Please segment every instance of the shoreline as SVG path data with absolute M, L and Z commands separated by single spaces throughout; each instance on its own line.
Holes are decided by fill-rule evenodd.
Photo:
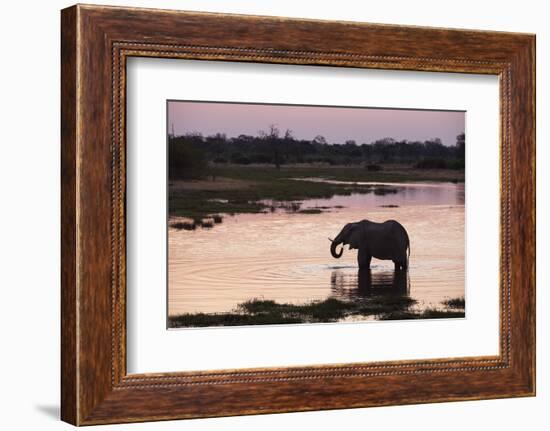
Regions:
M 260 299 L 252 299 L 239 304 L 236 308 L 228 312 L 208 313 L 201 312 L 195 313 L 185 313 L 168 316 L 168 325 L 169 329 L 203 327 L 239 326 L 275 324 L 322 323 L 331 323 L 344 322 L 350 318 L 354 318 L 354 322 L 454 318 L 465 318 L 465 303 L 463 297 L 453 298 L 442 301 L 438 307 L 428 307 L 424 309 L 416 309 L 417 300 L 404 296 L 380 298 L 376 301 L 360 303 L 333 298 L 317 301 L 312 301 L 301 304 L 281 303 L 272 300 Z M 375 319 L 365 319 L 370 317 Z
M 314 166 L 289 166 L 276 169 L 271 166 L 237 166 L 228 165 L 221 167 L 215 166 L 208 177 L 196 180 L 169 180 L 169 217 L 186 217 L 198 225 L 202 225 L 203 220 L 222 214 L 260 213 L 274 210 L 265 201 L 275 202 L 276 207 L 288 207 L 292 210 L 292 203 L 309 199 L 330 198 L 334 196 L 356 193 L 394 194 L 398 192 L 397 188 L 437 182 L 460 183 L 464 181 L 464 171 L 446 170 L 435 170 L 427 173 L 409 166 L 390 166 L 387 171 L 370 172 L 361 167 L 339 166 L 324 167 Z M 310 213 L 319 213 L 323 211 L 310 211 Z

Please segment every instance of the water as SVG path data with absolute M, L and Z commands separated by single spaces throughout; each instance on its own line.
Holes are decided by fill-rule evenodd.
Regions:
M 333 297 L 344 299 L 360 299 L 375 295 L 409 296 L 419 302 L 415 307 L 421 309 L 441 305 L 442 300 L 464 296 L 464 185 L 448 183 L 388 184 L 398 192 L 382 195 L 371 193 L 301 201 L 301 208 L 331 207 L 320 214 L 304 214 L 281 211 L 265 214 L 242 214 L 224 217 L 223 223 L 212 228 L 187 231 L 169 228 L 169 314 L 204 312 L 208 313 L 229 312 L 242 302 L 255 298 L 271 299 L 280 302 L 301 303 Z M 342 258 L 334 259 L 330 254 L 328 237 L 334 238 L 346 223 L 366 219 L 379 222 L 394 218 L 408 230 L 411 243 L 411 251 L 408 277 L 394 272 L 392 262 L 373 259 L 370 272 L 357 270 L 356 250 L 349 251 L 346 246 Z

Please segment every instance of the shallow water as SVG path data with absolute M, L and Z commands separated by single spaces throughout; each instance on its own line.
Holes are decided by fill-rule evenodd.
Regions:
M 280 302 L 302 303 L 331 297 L 361 300 L 383 295 L 408 296 L 418 301 L 416 308 L 421 309 L 441 305 L 442 300 L 464 296 L 464 185 L 448 183 L 391 184 L 398 192 L 384 195 L 372 193 L 302 201 L 301 208 L 332 207 L 321 214 L 304 214 L 281 211 L 264 214 L 242 214 L 224 217 L 223 222 L 212 229 L 199 229 L 192 231 L 169 229 L 168 241 L 169 245 L 169 314 L 203 312 L 210 313 L 231 311 L 239 303 L 255 298 L 271 299 Z M 357 270 L 356 251 L 345 250 L 341 259 L 334 259 L 330 254 L 328 237 L 334 238 L 345 223 L 367 219 L 379 222 L 394 218 L 408 230 L 411 243 L 409 276 L 393 272 L 393 262 L 373 259 L 370 272 Z M 399 205 L 390 208 L 380 205 Z

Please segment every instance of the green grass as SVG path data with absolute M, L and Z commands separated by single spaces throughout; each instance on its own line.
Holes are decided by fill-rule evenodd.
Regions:
M 359 182 L 397 182 L 420 181 L 443 181 L 464 182 L 464 172 L 453 170 L 436 170 L 430 171 L 418 170 L 408 165 L 394 165 L 386 168 L 382 171 L 371 172 L 360 166 L 283 166 L 278 170 L 269 165 L 263 166 L 246 166 L 218 165 L 211 168 L 215 175 L 221 177 L 227 177 L 244 180 L 263 181 L 271 181 L 276 179 L 318 177 L 340 181 Z

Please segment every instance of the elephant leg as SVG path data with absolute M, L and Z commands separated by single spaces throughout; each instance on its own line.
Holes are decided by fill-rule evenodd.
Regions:
M 407 270 L 407 258 L 405 257 L 401 257 L 393 261 L 394 263 L 394 269 L 397 270 Z
M 366 250 L 359 248 L 357 258 L 359 269 L 370 269 L 370 264 L 372 256 L 368 254 Z

